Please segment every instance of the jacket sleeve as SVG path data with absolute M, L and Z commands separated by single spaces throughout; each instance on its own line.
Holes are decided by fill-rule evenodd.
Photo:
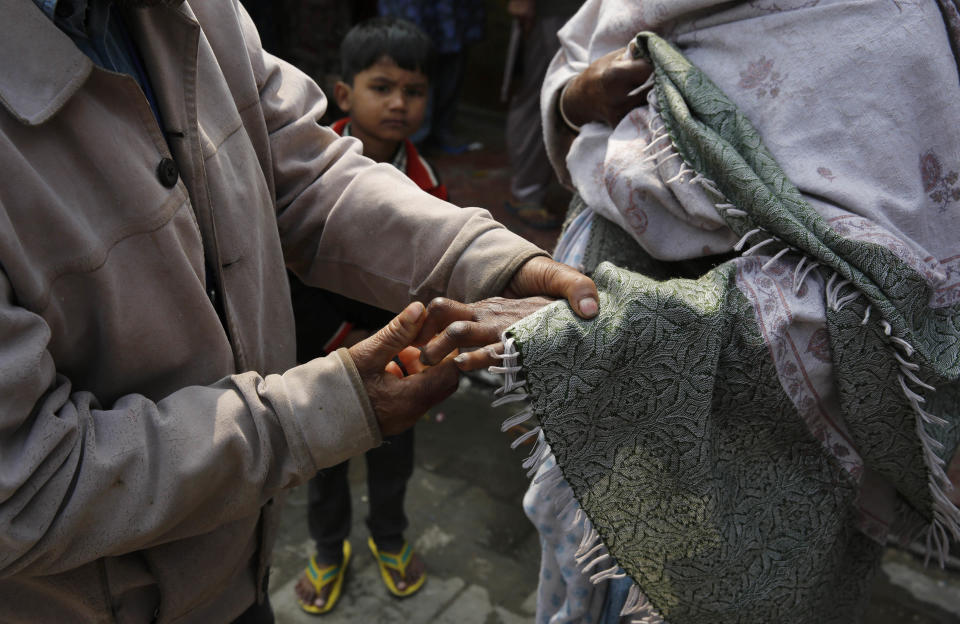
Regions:
M 49 349 L 50 329 L 42 317 L 14 303 L 12 289 L 6 276 L 0 271 L 0 578 L 12 575 L 40 576 L 64 571 L 105 556 L 121 554 L 207 532 L 223 524 L 257 514 L 261 506 L 282 489 L 295 485 L 325 466 L 335 465 L 380 443 L 380 433 L 368 402 L 354 391 L 360 381 L 348 354 L 336 353 L 274 375 L 263 376 L 250 372 L 226 377 L 211 385 L 185 387 L 155 402 L 138 393 L 122 396 L 111 405 L 102 405 L 91 393 L 77 390 L 57 370 Z
M 261 50 L 254 27 L 242 7 L 238 7 L 258 88 L 270 146 L 280 234 L 288 266 L 308 285 L 323 287 L 394 312 L 413 299 L 424 301 L 442 295 L 465 302 L 499 294 L 522 263 L 545 252 L 506 229 L 481 208 L 458 208 L 425 192 L 390 164 L 377 164 L 361 155 L 361 144 L 355 138 L 341 137 L 318 123 L 327 103 L 318 86 L 295 67 Z

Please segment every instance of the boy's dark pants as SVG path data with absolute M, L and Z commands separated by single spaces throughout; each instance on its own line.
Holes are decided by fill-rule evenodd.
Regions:
M 379 549 L 389 552 L 399 552 L 403 546 L 403 535 L 408 523 L 403 507 L 406 486 L 413 470 L 414 435 L 412 428 L 402 434 L 384 438 L 383 444 L 366 452 L 369 511 L 366 522 L 370 534 Z M 342 542 L 349 535 L 351 526 L 351 499 L 348 478 L 348 461 L 322 470 L 308 482 L 308 527 L 317 549 L 317 560 L 320 566 L 340 561 L 342 557 Z

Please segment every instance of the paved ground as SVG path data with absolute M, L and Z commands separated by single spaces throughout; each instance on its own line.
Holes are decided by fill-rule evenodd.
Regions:
M 539 548 L 536 533 L 519 506 L 527 478 L 519 465 L 524 453 L 509 449 L 510 434 L 500 433 L 500 423 L 510 412 L 506 408 L 489 409 L 490 388 L 464 380 L 458 393 L 419 422 L 416 432 L 416 467 L 408 489 L 407 509 L 411 524 L 408 535 L 427 562 L 430 574 L 425 588 L 417 595 L 401 602 L 388 595 L 365 543 L 366 484 L 363 460 L 351 462 L 350 476 L 354 502 L 354 529 L 351 537 L 355 555 L 350 567 L 346 593 L 335 612 L 323 618 L 324 622 L 487 622 L 488 613 L 499 612 L 503 623 L 527 621 L 534 605 L 529 598 L 536 585 Z M 294 490 L 286 508 L 281 543 L 275 553 L 276 560 L 272 596 L 281 623 L 314 622 L 314 618 L 300 613 L 292 598 L 292 588 L 312 547 L 305 526 L 305 490 Z
M 365 543 L 366 484 L 363 460 L 351 462 L 351 481 L 354 501 L 353 558 L 349 568 L 344 596 L 333 613 L 319 619 L 302 613 L 293 598 L 293 586 L 312 550 L 305 523 L 305 489 L 294 490 L 286 508 L 271 584 L 278 624 L 402 623 L 407 624 L 527 624 L 533 622 L 539 548 L 535 530 L 523 514 L 520 503 L 527 482 L 520 463 L 526 452 L 508 448 L 513 436 L 499 431 L 499 424 L 510 412 L 508 407 L 489 409 L 490 387 L 464 379 L 457 394 L 429 414 L 417 427 L 415 472 L 409 486 L 407 509 L 412 523 L 408 535 L 428 563 L 429 577 L 423 591 L 407 600 L 397 600 L 388 595 Z M 920 561 L 906 553 L 890 549 L 886 556 L 881 577 L 876 580 L 864 624 L 946 624 L 960 622 L 960 573 L 923 568 Z
M 354 502 L 353 559 L 349 568 L 344 596 L 333 613 L 319 619 L 302 613 L 294 601 L 293 586 L 312 550 L 305 522 L 306 488 L 295 489 L 289 498 L 276 552 L 270 591 L 279 624 L 356 623 L 520 624 L 533 622 L 539 551 L 537 535 L 520 507 L 527 480 L 519 464 L 527 452 L 508 448 L 513 436 L 500 432 L 500 422 L 511 413 L 511 407 L 489 408 L 492 387 L 465 378 L 458 393 L 428 414 L 416 429 L 416 468 L 408 490 L 407 509 L 411 524 L 408 536 L 426 560 L 429 578 L 422 592 L 401 602 L 388 595 L 365 543 L 366 486 L 363 460 L 352 461 L 350 475 Z M 875 581 L 864 624 L 960 624 L 960 572 L 926 569 L 910 554 L 890 549 L 885 558 L 882 574 Z M 455 157 L 433 157 L 456 203 L 485 206 L 510 228 L 549 249 L 559 232 L 528 229 L 502 209 L 509 174 L 504 158 L 501 126 L 496 118 L 464 115 L 464 138 L 484 141 L 484 150 Z

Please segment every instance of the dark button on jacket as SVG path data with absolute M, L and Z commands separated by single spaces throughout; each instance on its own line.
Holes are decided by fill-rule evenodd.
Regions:
M 157 167 L 157 172 L 158 178 L 162 185 L 168 188 L 171 188 L 175 186 L 179 177 L 179 170 L 175 162 L 169 158 L 162 158 Z

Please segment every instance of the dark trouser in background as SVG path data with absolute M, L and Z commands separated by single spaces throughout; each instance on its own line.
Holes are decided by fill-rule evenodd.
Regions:
M 255 603 L 236 619 L 231 624 L 275 624 L 275 619 L 271 604 L 269 600 L 269 596 L 265 594 L 263 603 Z
M 420 127 L 409 139 L 417 144 L 423 143 L 426 147 L 455 147 L 456 140 L 453 134 L 453 128 L 463 83 L 467 51 L 463 50 L 459 52 L 435 55 L 430 80 L 430 90 L 426 114 Z
M 540 105 L 541 87 L 548 67 L 560 46 L 556 33 L 566 21 L 566 16 L 546 16 L 537 18 L 522 42 L 522 75 L 509 103 L 507 118 L 506 140 L 511 172 L 511 191 L 516 201 L 542 203 L 548 186 L 554 178 L 554 173 L 544 147 Z
M 379 549 L 389 552 L 399 552 L 403 546 L 403 534 L 408 524 L 403 508 L 406 486 L 413 470 L 414 433 L 412 428 L 402 434 L 385 438 L 382 445 L 366 452 L 369 511 L 366 522 L 370 534 Z M 344 462 L 321 471 L 308 482 L 308 525 L 311 536 L 316 543 L 318 564 L 323 565 L 338 562 L 342 556 L 342 542 L 349 536 L 351 525 L 351 499 L 348 477 L 348 463 Z

